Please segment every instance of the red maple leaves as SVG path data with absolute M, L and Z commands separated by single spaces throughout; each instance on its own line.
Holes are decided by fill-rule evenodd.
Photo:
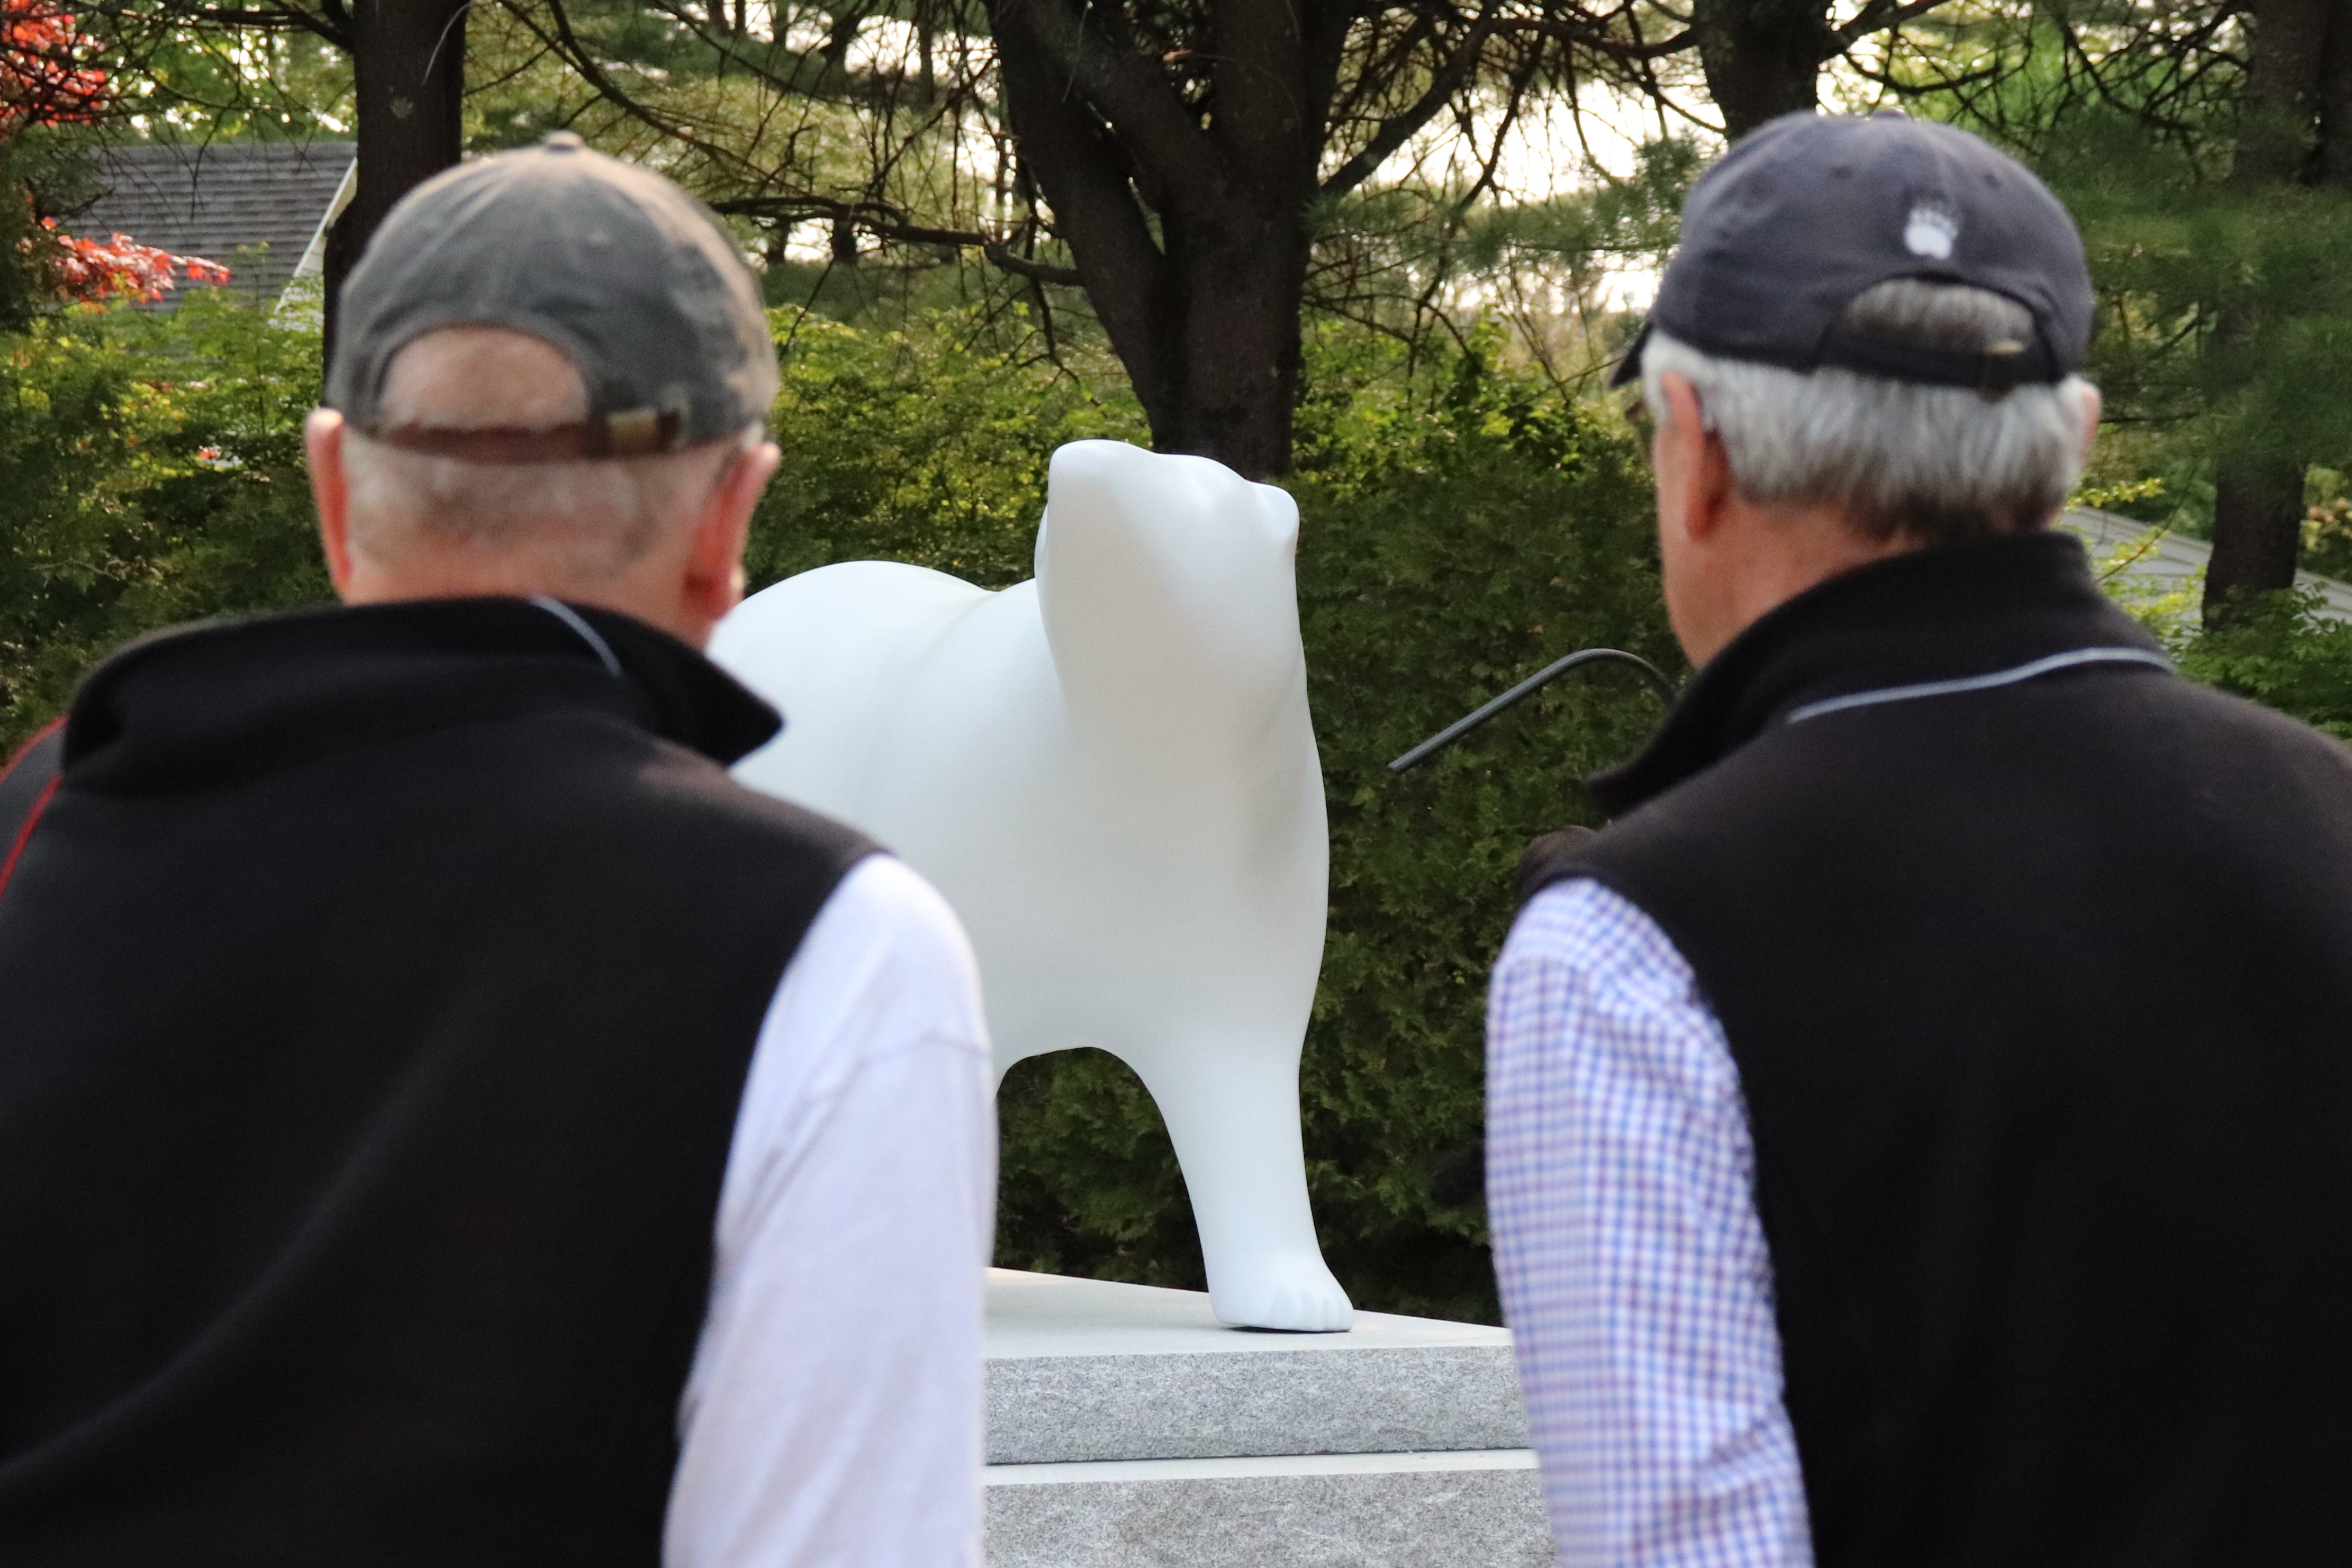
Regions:
M 40 220 L 52 249 L 46 267 L 53 289 L 69 300 L 97 302 L 117 298 L 149 302 L 175 287 L 174 269 L 181 271 L 192 284 L 226 284 L 231 276 L 227 267 L 200 257 L 181 256 L 117 235 L 105 242 L 58 233 L 54 218 Z
M 47 0 L 0 0 L 0 134 L 28 123 L 49 124 L 88 122 L 110 101 L 112 89 L 105 73 L 83 63 L 84 42 L 74 16 Z
M 89 123 L 112 102 L 112 88 L 105 72 L 85 63 L 86 47 L 74 15 L 49 0 L 0 0 L 0 139 L 28 124 Z M 117 298 L 149 302 L 175 287 L 175 270 L 193 283 L 226 283 L 228 268 L 199 257 L 179 256 L 119 234 L 104 241 L 63 234 L 53 218 L 44 218 L 37 232 L 22 242 L 55 293 L 68 300 L 97 302 Z

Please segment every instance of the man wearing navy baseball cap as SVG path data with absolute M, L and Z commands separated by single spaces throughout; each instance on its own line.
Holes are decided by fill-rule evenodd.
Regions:
M 726 767 L 778 733 L 780 716 L 698 652 L 738 594 L 751 510 L 780 455 L 763 432 L 779 371 L 755 280 L 713 216 L 667 180 L 559 137 L 441 174 L 394 206 L 342 291 L 341 337 L 307 436 L 324 547 L 342 607 L 172 631 L 121 651 L 89 676 L 65 722 L 0 780 L 0 1554 L 7 1568 L 951 1568 L 978 1562 L 982 1299 L 994 1169 L 990 1074 L 972 956 L 951 912 L 913 872 L 846 829 L 737 785 Z
M 2027 171 L 1964 131 L 1898 116 L 1778 120 L 1739 142 L 1696 183 L 1651 318 L 1621 370 L 1652 418 L 1664 597 L 1697 674 L 1643 755 L 1590 786 L 1614 821 L 1598 835 L 1539 841 L 1489 998 L 1489 1197 L 1496 1260 L 1563 1563 L 2003 1568 L 2336 1563 L 2352 1535 L 2352 752 L 2294 722 L 2180 679 L 2148 634 L 2105 600 L 2077 542 L 2053 528 L 2097 423 L 2098 394 L 2080 378 L 2094 308 L 2082 246 L 2063 208 Z

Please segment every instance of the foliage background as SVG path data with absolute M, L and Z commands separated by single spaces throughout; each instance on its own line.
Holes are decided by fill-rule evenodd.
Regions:
M 1620 70 L 1514 68 L 1468 77 L 1446 130 L 1400 148 L 1382 178 L 1311 204 L 1307 361 L 1290 486 L 1302 506 L 1301 611 L 1334 839 L 1329 937 L 1301 1082 L 1311 1182 L 1328 1257 L 1361 1306 L 1475 1318 L 1495 1312 L 1480 1215 L 1432 1203 L 1431 1169 L 1474 1135 L 1480 1114 L 1483 977 L 1509 915 L 1508 872 L 1528 836 L 1593 814 L 1577 780 L 1633 750 L 1656 716 L 1655 699 L 1621 669 L 1575 675 L 1402 780 L 1384 761 L 1493 692 L 1573 648 L 1614 644 L 1680 670 L 1658 608 L 1646 484 L 1616 423 L 1588 401 L 1634 323 L 1623 304 L 1671 249 L 1683 191 L 1718 140 L 1698 64 L 1673 47 Z M 754 586 L 838 559 L 896 558 L 998 587 L 1025 577 L 1051 450 L 1087 435 L 1140 440 L 1144 422 L 997 115 L 982 56 L 939 4 L 770 7 L 819 28 L 750 69 L 723 7 L 571 0 L 604 90 L 548 38 L 548 0 L 502 0 L 468 15 L 465 143 L 485 152 L 573 128 L 608 151 L 668 169 L 719 203 L 762 268 L 787 365 L 775 422 L 786 463 L 761 507 L 749 562 Z M 2103 308 L 2092 367 L 2111 414 L 2090 479 L 2115 510 L 2196 535 L 2212 532 L 2221 451 L 2308 459 L 2305 563 L 2352 575 L 2352 193 L 2320 183 L 2235 178 L 2256 0 L 1945 0 L 1855 40 L 1819 77 L 1824 99 L 1853 112 L 1895 104 L 1974 128 L 2041 169 L 2083 225 Z M 0 269 L 0 745 L 50 716 L 103 651 L 161 624 L 322 601 L 299 433 L 317 390 L 317 338 L 203 296 L 168 315 L 58 308 L 37 267 Z M 90 140 L 345 136 L 356 115 L 350 60 L 274 0 L 248 6 L 87 0 L 121 112 L 107 124 L 1 129 L 1 257 L 92 193 L 76 150 Z M 1166 1136 L 1134 1076 L 1107 1056 L 1079 1051 L 1022 1063 L 1004 1085 L 1000 1261 L 1165 1283 L 1201 1282 L 1193 1231 Z M 2180 597 L 2139 607 L 2191 674 L 2352 737 L 2352 631 L 2288 594 L 2204 632 Z M 1034 265 L 1025 281 L 913 219 L 1000 235 Z M 1612 21 L 1690 41 L 1681 11 L 1632 7 Z M 1403 99 L 1432 84 L 1417 65 L 1387 82 Z
M 1490 333 L 1434 357 L 1365 333 L 1328 331 L 1315 345 L 1314 392 L 1301 412 L 1301 611 L 1333 829 L 1333 915 L 1302 1085 L 1316 1207 L 1333 1265 L 1363 1306 L 1475 1317 L 1495 1311 L 1479 1214 L 1435 1208 L 1427 1192 L 1431 1166 L 1477 1133 L 1483 975 L 1508 919 L 1508 873 L 1528 837 L 1591 813 L 1577 779 L 1630 751 L 1656 716 L 1656 699 L 1620 671 L 1563 682 L 1428 767 L 1391 783 L 1384 762 L 1507 683 L 1573 648 L 1605 643 L 1678 667 L 1657 602 L 1644 477 L 1617 422 L 1558 396 L 1538 371 L 1505 363 Z M 0 350 L 0 740 L 16 740 L 63 706 L 82 669 L 110 647 L 158 625 L 323 600 L 299 449 L 299 419 L 316 397 L 315 340 L 225 301 L 193 299 L 173 316 L 79 311 L 42 319 Z M 953 311 L 871 331 L 779 311 L 791 347 L 775 428 L 787 456 L 754 527 L 754 585 L 835 559 L 898 558 L 998 587 L 1026 577 L 1050 452 L 1072 438 L 1139 436 L 1140 419 L 1110 365 L 1018 358 L 996 347 L 974 311 Z M 1125 1067 L 1095 1051 L 1024 1062 L 1006 1082 L 1000 1261 L 1159 1282 L 1200 1284 L 1197 1246 L 1171 1150 L 1149 1099 Z
M 23 333 L 0 338 L 0 745 L 11 745 L 63 706 L 84 669 L 109 648 L 157 626 L 212 616 L 257 612 L 326 598 L 328 583 L 312 542 L 310 508 L 300 449 L 300 420 L 317 399 L 316 340 L 274 328 L 263 316 L 222 300 L 199 298 L 171 317 L 85 308 L 34 319 Z
M 1617 645 L 1681 671 L 1658 601 L 1646 477 L 1614 417 L 1570 397 L 1492 328 L 1432 345 L 1328 322 L 1313 337 L 1293 489 L 1301 504 L 1300 605 L 1334 840 L 1330 932 L 1301 1082 L 1310 1178 L 1328 1256 L 1362 1307 L 1490 1320 L 1496 1312 L 1481 1214 L 1433 1202 L 1431 1170 L 1478 1130 L 1484 976 L 1510 915 L 1509 873 L 1528 837 L 1570 821 L 1598 820 L 1578 780 L 1633 751 L 1656 717 L 1656 699 L 1622 670 L 1570 677 L 1417 772 L 1392 780 L 1384 762 L 1502 686 L 1576 647 Z M 224 300 L 196 298 L 172 315 L 79 309 L 37 318 L 0 348 L 0 742 L 19 738 L 67 701 L 80 672 L 109 647 L 158 625 L 323 600 L 299 448 L 299 419 L 316 397 L 316 338 Z M 1071 344 L 1055 357 L 1025 352 L 978 305 L 862 327 L 780 309 L 787 375 L 774 420 L 786 459 L 754 526 L 754 585 L 835 559 L 907 559 L 998 587 L 1026 576 L 1050 451 L 1072 438 L 1139 436 L 1140 420 L 1112 365 Z M 1073 1052 L 1022 1063 L 1004 1084 L 1001 1263 L 1179 1285 L 1202 1282 L 1181 1179 L 1157 1115 L 1131 1073 L 1100 1052 Z M 2200 635 L 2175 614 L 2158 615 L 2189 672 L 2352 737 L 2352 628 L 2317 618 L 2310 600 L 2284 599 L 2246 622 Z

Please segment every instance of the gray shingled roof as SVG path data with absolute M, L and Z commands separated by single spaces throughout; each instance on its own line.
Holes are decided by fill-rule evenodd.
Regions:
M 61 226 L 75 235 L 104 238 L 119 232 L 144 244 L 215 261 L 232 267 L 232 287 L 267 301 L 277 298 L 314 238 L 355 155 L 353 142 L 315 141 L 305 143 L 261 142 L 196 145 L 141 144 L 105 150 L 97 154 L 99 180 L 107 193 Z

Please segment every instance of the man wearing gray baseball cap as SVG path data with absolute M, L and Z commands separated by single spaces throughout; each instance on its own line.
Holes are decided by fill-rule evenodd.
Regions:
M 777 733 L 779 717 L 697 651 L 740 593 L 747 523 L 779 455 L 762 432 L 778 371 L 756 285 L 713 217 L 667 182 L 559 138 L 443 174 L 395 207 L 347 285 L 325 402 L 307 432 L 322 537 L 342 608 L 171 632 L 119 652 L 0 789 L 0 1563 L 36 1565 L 892 1565 L 977 1562 L 981 1304 L 994 1172 L 987 1053 L 971 954 L 951 913 L 920 878 L 846 829 L 737 786 L 726 767 Z
M 1563 1563 L 2062 1568 L 2336 1562 L 2352 1532 L 2352 752 L 2294 721 L 2181 680 L 2151 637 L 2104 598 L 2078 543 L 2053 528 L 2089 447 L 2099 400 L 2081 377 L 2094 303 L 2082 246 L 2063 207 L 2025 169 L 1959 130 L 1906 118 L 1778 120 L 1739 142 L 1696 184 L 1650 321 L 1622 368 L 1651 418 L 1664 601 L 1697 673 L 1643 754 L 1590 784 L 1611 825 L 1538 841 L 1489 998 L 1489 1202 L 1498 1271 Z

